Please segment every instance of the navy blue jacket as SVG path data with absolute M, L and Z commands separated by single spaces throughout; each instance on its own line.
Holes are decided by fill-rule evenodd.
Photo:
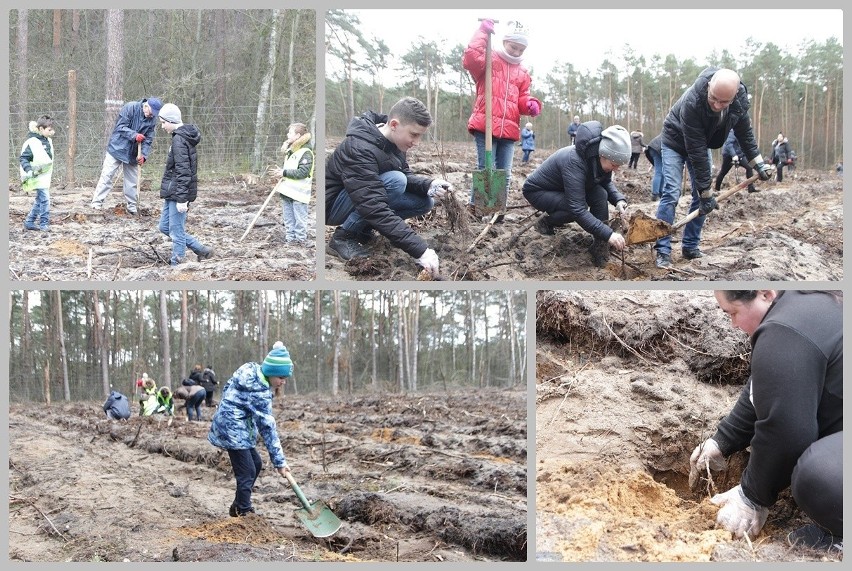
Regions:
M 137 159 L 137 153 L 138 145 L 134 139 L 139 132 L 146 136 L 142 143 L 142 154 L 147 159 L 149 155 L 155 132 L 157 117 L 153 116 L 149 118 L 145 117 L 142 108 L 143 104 L 147 99 L 126 103 L 120 111 L 108 143 L 107 152 L 114 158 L 123 163 L 135 163 Z

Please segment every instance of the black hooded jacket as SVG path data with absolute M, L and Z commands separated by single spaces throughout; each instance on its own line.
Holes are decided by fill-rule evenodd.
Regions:
M 709 81 L 719 68 L 712 67 L 703 70 L 694 83 L 680 98 L 671 109 L 664 122 L 662 134 L 663 144 L 677 152 L 690 161 L 695 173 L 698 192 L 711 188 L 712 179 L 711 163 L 707 153 L 708 149 L 717 149 L 722 147 L 732 128 L 749 163 L 760 155 L 748 114 L 749 108 L 748 94 L 745 85 L 740 83 L 739 90 L 728 108 L 720 112 L 714 112 L 708 102 Z
M 411 229 L 404 219 L 400 218 L 387 204 L 386 192 L 379 175 L 391 171 L 400 171 L 408 177 L 406 191 L 425 197 L 433 178 L 413 174 L 402 151 L 378 130 L 377 125 L 387 123 L 389 117 L 369 111 L 352 120 L 347 129 L 346 137 L 327 159 L 325 181 L 326 213 L 330 212 L 340 192 L 348 192 L 357 212 L 371 227 L 390 240 L 393 245 L 415 258 L 421 257 L 428 247 L 426 241 Z
M 169 150 L 165 170 L 161 183 L 160 198 L 181 203 L 194 201 L 197 195 L 198 180 L 197 175 L 197 153 L 196 148 L 202 138 L 197 126 L 190 124 L 183 124 L 172 133 L 172 141 Z
M 614 231 L 591 213 L 586 198 L 587 192 L 596 186 L 601 186 L 606 190 L 608 202 L 613 205 L 626 198 L 616 188 L 612 180 L 612 173 L 603 171 L 599 157 L 599 146 L 603 129 L 602 124 L 596 120 L 583 123 L 578 127 L 574 145 L 559 149 L 545 160 L 525 181 L 522 191 L 544 191 L 564 193 L 568 198 L 571 218 L 587 232 L 602 240 L 608 240 Z

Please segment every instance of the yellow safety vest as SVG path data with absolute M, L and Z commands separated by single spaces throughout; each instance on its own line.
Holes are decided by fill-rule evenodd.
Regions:
M 315 163 L 315 159 L 312 163 L 310 172 L 307 177 L 300 179 L 282 178 L 276 186 L 277 192 L 292 199 L 306 204 L 310 202 L 312 180 Z M 312 152 L 310 148 L 306 147 L 302 147 L 288 156 L 284 163 L 283 168 L 286 170 L 294 170 L 298 168 L 301 158 L 307 152 Z

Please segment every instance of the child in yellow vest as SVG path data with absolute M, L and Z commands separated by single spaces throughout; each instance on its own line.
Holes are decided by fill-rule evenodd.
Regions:
M 55 133 L 53 125 L 54 121 L 49 115 L 43 115 L 36 121 L 30 121 L 28 136 L 22 147 L 19 159 L 20 165 L 20 173 L 23 189 L 27 191 L 36 190 L 35 200 L 31 210 L 24 222 L 24 228 L 29 230 L 49 231 L 49 219 L 50 201 L 49 190 L 51 182 L 54 153 L 52 137 Z
M 293 123 L 288 128 L 287 139 L 281 148 L 285 158 L 283 166 L 280 170 L 274 169 L 274 174 L 283 178 L 284 182 L 279 189 L 283 200 L 283 218 L 285 229 L 285 238 L 287 243 L 293 245 L 306 245 L 307 237 L 308 206 L 311 195 L 311 187 L 314 168 L 314 155 L 308 144 L 311 138 L 306 125 L 302 123 Z

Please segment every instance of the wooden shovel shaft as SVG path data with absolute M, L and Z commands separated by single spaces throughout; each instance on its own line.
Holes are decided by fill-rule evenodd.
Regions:
M 756 174 L 746 179 L 738 185 L 734 186 L 719 194 L 716 198 L 717 202 L 726 200 L 728 198 L 732 195 L 742 190 L 759 179 L 759 175 Z M 700 212 L 696 209 L 684 218 L 673 225 L 672 224 L 671 230 L 673 231 L 678 229 L 697 217 Z
M 272 190 L 257 213 L 252 221 L 242 236 L 239 241 L 241 242 L 247 235 L 257 221 L 259 217 L 268 204 L 272 197 L 277 191 L 277 184 Z
M 485 150 L 489 155 L 492 150 L 492 136 L 493 132 L 492 121 L 492 96 L 493 92 L 492 79 L 492 60 L 491 35 L 489 32 L 486 36 L 485 63 Z M 486 171 L 491 168 L 491 163 L 489 162 L 490 156 L 486 156 Z M 491 22 L 498 23 L 497 19 Z M 486 19 L 480 18 L 479 22 Z

